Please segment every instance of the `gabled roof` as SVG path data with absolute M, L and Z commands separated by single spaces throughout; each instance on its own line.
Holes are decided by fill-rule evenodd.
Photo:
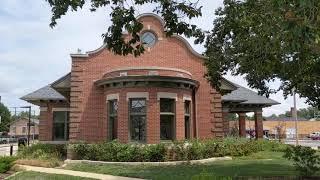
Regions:
M 47 100 L 66 100 L 64 96 L 61 95 L 61 94 L 51 87 L 50 83 L 49 85 L 46 86 L 37 90 L 22 97 L 20 99 L 27 101 Z
M 250 104 L 255 105 L 266 105 L 268 106 L 280 104 L 279 102 L 273 100 L 260 95 L 257 93 L 251 90 L 234 83 L 233 83 L 237 88 L 237 89 L 228 94 L 222 96 L 222 100 L 225 102 L 237 102 L 240 104 L 246 105 Z

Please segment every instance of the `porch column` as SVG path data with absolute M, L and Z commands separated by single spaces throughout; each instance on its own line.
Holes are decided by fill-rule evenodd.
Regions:
M 246 116 L 246 113 L 241 112 L 243 113 L 238 113 L 239 119 L 239 136 L 242 137 L 246 137 L 246 124 L 245 120 Z
M 229 130 L 230 132 L 229 127 L 229 122 L 228 117 L 229 113 L 229 109 L 224 107 L 223 109 L 222 107 L 222 113 L 223 125 L 223 129 L 224 137 L 228 136 L 229 134 Z
M 255 124 L 255 131 L 256 139 L 264 138 L 263 137 L 263 125 L 262 110 L 258 110 L 254 112 Z

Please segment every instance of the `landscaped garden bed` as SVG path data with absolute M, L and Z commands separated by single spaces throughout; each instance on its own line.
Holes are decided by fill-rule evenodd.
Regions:
M 74 163 L 68 163 L 63 167 L 66 169 L 80 171 L 131 177 L 145 178 L 150 179 L 179 179 L 209 179 L 224 176 L 231 178 L 249 177 L 252 179 L 264 177 L 264 176 L 281 178 L 282 177 L 289 177 L 293 179 L 302 175 L 300 169 L 311 167 L 307 162 L 310 158 L 315 159 L 317 156 L 314 151 L 309 148 L 288 146 L 275 141 L 241 139 L 235 138 L 224 138 L 226 139 L 194 140 L 152 145 L 140 144 L 122 144 L 116 141 L 93 144 L 81 143 L 77 143 L 66 145 L 35 144 L 30 147 L 20 148 L 16 158 L 16 163 L 21 164 L 46 167 L 52 167 L 61 166 L 66 157 L 67 152 L 67 148 L 71 149 L 76 160 L 70 160 Z M 210 161 L 213 159 L 222 159 L 227 156 L 233 157 L 226 161 Z M 319 171 L 315 168 L 312 178 L 320 175 Z M 296 160 L 298 156 L 299 162 Z
M 165 144 L 146 145 L 142 144 L 122 144 L 115 141 L 95 144 L 78 143 L 70 145 L 71 150 L 73 153 L 73 159 L 98 161 L 117 162 L 154 162 L 177 161 L 184 161 L 206 159 L 215 157 L 232 156 L 234 157 L 239 156 L 246 156 L 256 152 L 265 150 L 276 151 L 284 151 L 286 145 L 273 141 L 240 139 L 236 138 L 227 138 L 218 140 L 216 139 L 204 140 L 182 141 Z

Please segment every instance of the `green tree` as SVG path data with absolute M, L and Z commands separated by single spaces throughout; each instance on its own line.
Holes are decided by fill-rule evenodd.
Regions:
M 29 118 L 29 111 L 23 111 L 19 112 L 16 116 L 14 115 L 13 114 L 12 119 L 23 118 Z M 35 119 L 39 119 L 39 115 L 31 114 L 31 118 Z
M 214 27 L 206 41 L 206 50 L 205 54 L 209 57 L 206 61 L 208 72 L 207 77 L 214 86 L 218 88 L 218 83 L 221 77 L 230 71 L 234 75 L 240 75 L 244 76 L 250 87 L 258 89 L 260 94 L 268 95 L 283 90 L 285 97 L 291 93 L 294 87 L 301 97 L 306 97 L 309 104 L 314 105 L 320 105 L 320 49 L 319 45 L 320 37 L 320 0 L 310 0 L 306 1 L 300 0 L 224 0 L 224 7 L 217 10 L 215 14 L 219 17 L 214 21 Z M 277 88 L 271 89 L 268 84 L 278 80 L 281 84 Z
M 104 41 L 107 45 L 108 49 L 117 54 L 124 55 L 133 54 L 137 56 L 144 52 L 144 47 L 140 40 L 139 32 L 143 29 L 143 24 L 136 19 L 136 7 L 145 4 L 152 4 L 154 8 L 153 11 L 156 13 L 161 13 L 165 23 L 166 34 L 169 36 L 175 34 L 182 34 L 188 37 L 196 37 L 196 42 L 203 42 L 205 37 L 203 32 L 196 26 L 181 20 L 182 18 L 191 19 L 195 17 L 201 16 L 201 7 L 197 7 L 198 0 L 194 2 L 181 0 L 87 0 L 46 0 L 52 8 L 52 17 L 50 25 L 52 27 L 56 26 L 58 20 L 70 10 L 75 11 L 82 8 L 86 3 L 90 3 L 92 12 L 96 11 L 96 9 L 103 7 L 111 7 L 112 11 L 109 15 L 111 18 L 112 24 L 103 35 Z M 131 35 L 128 40 L 123 34 L 123 29 Z
M 0 113 L 1 119 L 0 128 L 0 132 L 8 132 L 10 126 L 11 120 L 11 116 L 10 112 L 6 106 L 2 103 L 0 103 Z

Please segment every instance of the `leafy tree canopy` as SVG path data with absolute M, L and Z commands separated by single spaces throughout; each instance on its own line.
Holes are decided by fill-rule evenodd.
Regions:
M 0 113 L 1 119 L 0 128 L 0 132 L 8 132 L 10 125 L 11 121 L 11 117 L 10 112 L 6 106 L 4 104 L 0 103 Z
M 22 111 L 20 112 L 16 115 L 12 115 L 12 119 L 15 119 L 13 120 L 20 118 L 27 118 L 28 120 L 29 116 L 29 111 Z M 31 118 L 34 119 L 39 119 L 39 115 L 31 114 Z
M 320 37 L 320 0 L 245 0 L 241 1 L 231 0 L 225 0 L 223 9 L 222 7 L 215 11 L 218 18 L 214 20 L 214 27 L 206 41 L 206 55 L 210 58 L 206 60 L 208 72 L 207 76 L 211 83 L 217 88 L 217 83 L 221 76 L 231 71 L 233 75 L 240 75 L 244 76 L 250 87 L 258 89 L 260 94 L 268 95 L 283 90 L 285 96 L 292 93 L 291 92 L 294 87 L 301 97 L 306 97 L 309 104 L 314 105 L 320 105 L 320 49 L 319 45 Z M 278 88 L 271 89 L 268 83 L 278 81 L 282 84 Z
M 298 110 L 297 109 L 297 114 L 298 118 L 302 118 L 309 119 L 316 118 L 314 119 L 320 120 L 320 110 L 319 112 L 318 108 L 313 107 L 309 107 L 307 108 L 302 108 Z M 273 114 L 270 116 L 266 117 L 267 119 L 270 118 L 274 118 L 272 119 L 287 117 L 292 117 L 291 113 L 290 111 L 286 111 L 285 113 L 277 115 Z
M 209 32 L 204 32 L 196 26 L 185 21 L 202 15 L 196 0 L 194 2 L 182 0 L 59 0 L 46 0 L 52 8 L 52 16 L 51 27 L 55 26 L 58 20 L 70 10 L 75 11 L 83 7 L 85 3 L 90 3 L 92 12 L 101 7 L 111 7 L 112 10 L 110 14 L 112 24 L 103 35 L 108 48 L 116 54 L 124 55 L 133 54 L 137 56 L 145 51 L 138 35 L 144 26 L 136 19 L 136 6 L 147 4 L 152 4 L 154 12 L 161 15 L 165 22 L 166 35 L 170 36 L 174 33 L 196 38 L 195 43 L 202 43 L 205 39 L 205 55 L 209 58 L 204 61 L 208 71 L 206 76 L 212 85 L 219 90 L 219 83 L 222 76 L 231 71 L 232 75 L 241 75 L 245 77 L 250 87 L 258 89 L 259 93 L 267 96 L 271 94 L 282 90 L 285 96 L 289 95 L 294 87 L 301 97 L 306 97 L 309 105 L 320 105 L 320 49 L 319 45 L 320 37 L 320 0 L 314 0 L 228 0 L 224 0 L 224 6 L 216 10 L 217 18 L 213 21 L 214 28 Z M 279 81 L 281 85 L 276 88 L 270 88 L 268 83 Z M 127 31 L 130 35 L 128 40 L 123 36 L 122 31 Z
M 110 50 L 117 54 L 124 55 L 133 54 L 137 56 L 144 52 L 144 47 L 140 40 L 139 32 L 143 29 L 143 24 L 136 19 L 136 6 L 147 4 L 152 4 L 154 7 L 153 11 L 158 14 L 161 14 L 165 22 L 166 34 L 169 36 L 173 34 L 182 34 L 188 37 L 196 37 L 196 42 L 203 42 L 205 37 L 203 32 L 197 26 L 181 21 L 181 16 L 190 19 L 201 16 L 201 7 L 197 7 L 197 1 L 194 2 L 182 0 L 90 0 L 89 2 L 85 0 L 46 0 L 52 8 L 52 17 L 50 25 L 53 28 L 57 23 L 56 19 L 59 19 L 70 10 L 76 11 L 87 3 L 91 3 L 91 11 L 96 11 L 96 9 L 103 7 L 111 7 L 112 10 L 110 14 L 112 24 L 103 35 L 104 41 L 109 49 Z M 129 33 L 131 38 L 126 39 L 123 35 L 123 30 Z

